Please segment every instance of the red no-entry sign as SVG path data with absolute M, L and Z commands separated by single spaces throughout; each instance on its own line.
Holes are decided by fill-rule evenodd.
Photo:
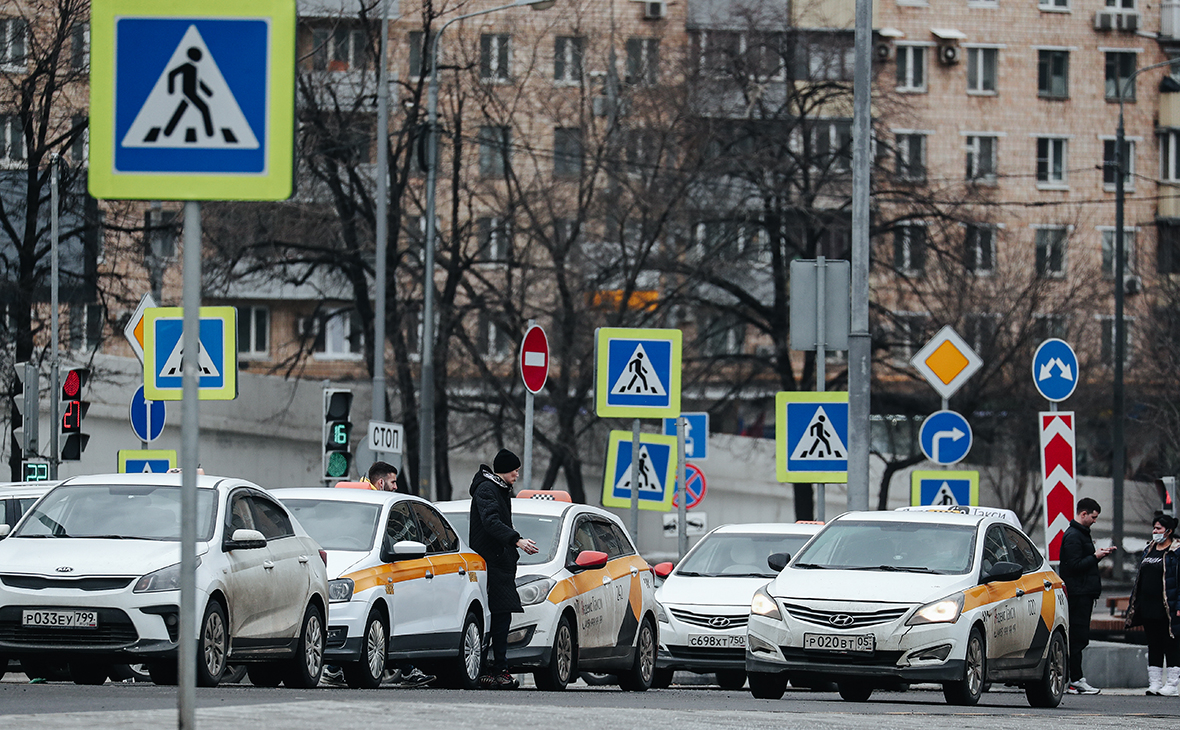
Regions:
M 520 368 L 523 381 L 525 386 L 530 392 L 535 394 L 543 388 L 547 380 L 549 365 L 549 347 L 546 334 L 540 326 L 534 325 L 528 329 L 522 341 L 520 352 Z

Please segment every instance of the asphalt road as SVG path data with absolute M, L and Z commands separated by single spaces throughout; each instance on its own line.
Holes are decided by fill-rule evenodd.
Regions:
M 877 692 L 868 703 L 847 703 L 834 693 L 789 690 L 781 701 L 756 700 L 746 691 L 728 691 L 706 687 L 677 688 L 625 694 L 616 688 L 573 686 L 565 693 L 546 693 L 533 690 L 469 692 L 388 687 L 372 691 L 325 688 L 303 691 L 257 688 L 245 684 L 198 690 L 198 728 L 301 730 L 305 728 L 403 727 L 419 730 L 558 728 L 576 723 L 577 730 L 672 727 L 678 730 L 748 730 L 753 727 L 894 729 L 963 727 L 996 729 L 1117 728 L 1173 727 L 1180 716 L 1180 698 L 1155 698 L 1124 690 L 1093 696 L 1069 696 L 1056 710 L 1035 710 L 1026 704 L 1023 692 L 1002 687 L 989 692 L 977 708 L 948 707 L 937 689 L 916 688 L 906 692 Z M 104 728 L 154 729 L 176 726 L 176 690 L 149 684 L 109 684 L 99 687 L 76 686 L 68 683 L 24 684 L 10 677 L 0 684 L 0 713 L 6 726 L 69 730 Z

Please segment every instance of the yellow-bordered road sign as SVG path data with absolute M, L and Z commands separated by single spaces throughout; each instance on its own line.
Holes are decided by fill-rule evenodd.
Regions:
M 90 12 L 90 76 L 89 191 L 97 198 L 169 200 L 281 200 L 290 197 L 293 179 L 295 36 L 296 9 L 294 0 L 199 0 L 92 0 Z
M 145 397 L 149 400 L 181 400 L 183 396 L 183 308 L 147 308 L 144 315 L 144 383 Z M 198 362 L 201 373 L 199 379 L 199 400 L 232 400 L 236 398 L 238 377 L 236 313 L 235 307 L 201 307 Z
M 916 470 L 911 473 L 911 506 L 924 506 L 928 505 L 945 506 L 974 506 L 979 504 L 979 472 L 972 470 L 951 471 L 947 470 Z
M 650 418 L 672 418 L 680 415 L 682 332 L 677 329 L 599 328 L 596 332 L 596 414 L 601 417 Z
M 606 507 L 629 508 L 631 503 L 632 474 L 635 474 L 639 491 L 638 505 L 640 509 L 666 512 L 671 510 L 676 480 L 677 462 L 677 441 L 675 437 L 651 433 L 641 433 L 639 463 L 638 468 L 633 468 L 631 431 L 613 430 L 609 435 L 602 504 Z
M 776 396 L 776 468 L 778 481 L 798 483 L 846 483 L 848 468 L 848 392 L 779 392 Z
M 134 450 L 118 450 L 118 473 L 163 473 L 177 466 L 177 452 L 173 450 L 152 450 L 134 449 Z

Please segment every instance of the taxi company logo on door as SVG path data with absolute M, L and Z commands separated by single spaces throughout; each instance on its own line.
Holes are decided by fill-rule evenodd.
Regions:
M 588 599 L 578 599 L 578 609 L 583 618 L 581 622 L 581 628 L 583 631 L 601 625 L 604 620 L 602 613 L 603 605 L 603 601 L 601 597 L 595 597 Z M 598 614 L 591 616 L 589 614 Z

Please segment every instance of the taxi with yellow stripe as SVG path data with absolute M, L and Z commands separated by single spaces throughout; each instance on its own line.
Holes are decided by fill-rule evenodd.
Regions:
M 1031 706 L 1054 707 L 1060 703 L 1068 678 L 1068 611 L 1062 581 L 1024 532 L 996 515 L 943 512 L 849 512 L 830 522 L 796 555 L 775 554 L 767 562 L 780 575 L 753 595 L 747 634 L 746 667 L 752 693 L 760 698 L 780 698 L 790 676 L 820 677 L 836 682 L 845 701 L 866 701 L 875 689 L 916 682 L 941 683 L 948 703 L 974 706 L 989 682 L 1023 686 Z
M 624 690 L 644 691 L 651 686 L 658 644 L 658 634 L 653 575 L 617 517 L 601 508 L 569 502 L 568 493 L 554 492 L 523 492 L 511 502 L 514 529 L 539 545 L 537 555 L 520 555 L 516 582 L 524 613 L 512 614 L 507 656 L 511 672 L 531 671 L 539 689 L 562 690 L 582 671 L 615 675 Z M 470 499 L 438 504 L 462 535 L 469 531 Z
M 477 689 L 483 659 L 483 636 L 489 623 L 486 564 L 480 556 L 470 550 L 447 519 L 430 502 L 412 495 L 364 489 L 316 488 L 286 488 L 272 491 L 327 553 L 330 609 L 325 664 L 342 666 L 349 687 L 374 688 L 380 685 L 386 666 L 406 660 L 437 675 L 438 686 Z

